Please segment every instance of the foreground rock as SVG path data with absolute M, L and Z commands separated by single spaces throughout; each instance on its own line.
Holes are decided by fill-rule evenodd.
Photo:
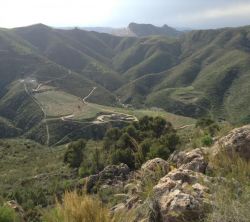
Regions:
M 109 166 L 98 174 L 89 177 L 88 185 L 91 190 L 97 184 L 101 184 L 101 188 L 105 189 L 106 186 L 113 191 L 117 188 L 118 192 L 113 192 L 116 197 L 123 198 L 112 209 L 112 213 L 125 213 L 129 216 L 131 212 L 133 216 L 129 221 L 152 222 L 160 221 L 165 222 L 201 222 L 212 207 L 212 195 L 209 189 L 212 184 L 225 181 L 224 177 L 209 177 L 205 174 L 214 170 L 213 165 L 214 156 L 225 151 L 230 155 L 237 153 L 246 160 L 250 160 L 250 125 L 232 130 L 228 135 L 219 139 L 212 148 L 201 148 L 173 153 L 167 161 L 160 158 L 156 158 L 148 161 L 142 165 L 141 169 L 134 172 L 130 172 L 127 166 L 123 164 L 116 166 Z
M 168 173 L 170 169 L 168 162 L 160 158 L 154 158 L 156 159 L 149 160 L 141 166 L 139 170 L 130 175 L 130 178 L 126 182 L 124 188 L 125 193 L 126 197 L 123 202 L 116 205 L 112 208 L 112 212 L 117 213 L 124 211 L 126 212 L 133 211 L 133 221 L 150 221 L 149 219 L 150 209 L 147 202 L 148 201 L 144 202 L 145 197 L 142 196 L 143 192 L 144 192 L 143 188 L 147 182 L 152 183 L 150 182 L 157 183 L 160 178 Z
M 248 125 L 232 130 L 228 135 L 223 137 L 216 142 L 212 149 L 213 150 L 213 154 L 214 156 L 218 155 L 222 152 L 225 152 L 230 156 L 234 155 L 232 154 L 237 154 L 242 158 L 248 161 L 250 160 L 250 125 Z
M 189 151 L 182 151 L 171 155 L 168 161 L 172 164 L 174 164 L 176 168 L 185 169 L 191 170 L 196 172 L 205 173 L 208 165 L 208 160 L 204 157 L 207 155 L 208 149 L 206 148 L 199 148 Z
M 140 171 L 144 174 L 155 174 L 157 173 L 165 175 L 166 174 L 170 171 L 170 168 L 168 162 L 160 158 L 154 158 L 156 159 L 149 160 L 145 163 L 142 166 Z
M 158 210 L 162 221 L 171 222 L 199 221 L 203 217 L 206 210 L 210 204 L 210 196 L 208 187 L 205 184 L 209 182 L 208 178 L 204 174 L 185 169 L 177 169 L 172 171 L 162 178 L 159 182 L 154 188 L 155 213 Z
M 208 185 L 210 182 L 210 178 L 204 175 L 204 173 L 208 164 L 205 157 L 207 149 L 203 148 L 189 151 L 184 151 L 174 154 L 166 161 L 160 158 L 156 158 L 148 161 L 142 165 L 141 169 L 136 172 L 140 175 L 134 181 L 127 180 L 124 189 L 126 192 L 127 197 L 123 202 L 118 204 L 112 208 L 112 212 L 117 212 L 122 211 L 128 212 L 132 211 L 137 212 L 133 221 L 156 222 L 154 221 L 172 222 L 201 221 L 210 205 L 210 195 Z M 145 199 L 144 188 L 146 182 L 147 185 L 147 181 L 152 182 L 156 184 L 153 188 L 152 194 Z M 175 166 L 177 169 L 170 169 L 170 164 Z
M 86 185 L 87 192 L 92 192 L 94 187 L 98 186 L 102 186 L 106 185 L 113 186 L 117 185 L 128 178 L 130 170 L 128 166 L 125 164 L 122 164 L 118 165 L 110 165 L 106 167 L 99 173 L 95 175 L 92 175 L 87 178 Z

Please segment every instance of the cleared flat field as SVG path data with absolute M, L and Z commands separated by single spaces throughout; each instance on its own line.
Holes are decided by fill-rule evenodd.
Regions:
M 140 109 L 135 109 L 115 107 L 105 106 L 88 102 L 84 103 L 81 98 L 75 96 L 62 91 L 54 90 L 49 91 L 42 92 L 35 94 L 35 97 L 39 102 L 45 111 L 48 118 L 58 118 L 71 115 L 73 119 L 77 120 L 92 119 L 94 120 L 99 114 L 108 113 L 123 113 L 135 116 L 139 118 L 145 115 L 154 116 L 160 116 L 171 122 L 176 127 L 181 127 L 179 126 L 194 124 L 196 120 L 191 118 L 177 115 L 160 110 Z
M 97 109 L 97 107 L 104 112 L 113 112 L 124 113 L 135 116 L 138 118 L 140 118 L 146 115 L 155 117 L 156 116 L 160 116 L 169 121 L 176 127 L 179 127 L 184 125 L 188 125 L 195 124 L 196 120 L 192 118 L 173 114 L 168 112 L 159 110 L 143 109 L 129 109 L 125 108 L 113 107 L 104 106 L 96 104 L 91 104 L 90 102 L 89 106 L 96 107 Z
M 79 98 L 64 92 L 60 91 L 48 91 L 44 92 L 35 94 L 35 97 L 39 102 L 45 110 L 47 114 L 47 116 L 52 116 L 54 117 L 59 116 L 68 115 L 72 113 L 75 107 L 79 102 Z

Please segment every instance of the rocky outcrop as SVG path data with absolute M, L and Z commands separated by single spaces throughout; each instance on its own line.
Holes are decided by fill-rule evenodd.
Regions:
M 215 156 L 221 153 L 222 152 L 224 152 L 231 156 L 234 154 L 237 154 L 242 158 L 248 161 L 250 160 L 250 125 L 247 125 L 242 127 L 233 130 L 227 135 L 218 140 L 212 148 L 212 154 Z
M 154 200 L 156 203 L 155 205 L 160 213 L 161 221 L 172 222 L 197 221 L 201 219 L 210 203 L 209 198 L 209 191 L 208 187 L 204 184 L 208 183 L 208 178 L 204 174 L 185 169 L 177 169 L 172 171 L 162 178 L 159 182 L 154 188 Z
M 86 180 L 86 186 L 87 192 L 91 192 L 94 187 L 98 184 L 99 185 L 115 185 L 115 184 L 125 180 L 128 178 L 130 170 L 128 166 L 125 164 L 122 164 L 118 165 L 110 165 L 106 167 L 99 173 L 98 174 L 89 176 Z
M 196 172 L 205 173 L 208 163 L 208 161 L 206 157 L 205 157 L 208 151 L 207 148 L 199 148 L 189 151 L 183 151 L 176 153 L 172 154 L 169 159 L 168 162 L 175 165 L 176 168 L 191 170 Z
M 134 211 L 133 216 L 134 216 L 132 221 L 143 221 L 145 222 L 150 220 L 148 220 L 150 209 L 147 203 L 142 200 L 146 197 L 142 195 L 145 192 L 144 187 L 146 182 L 152 183 L 156 183 L 163 176 L 167 174 L 170 170 L 169 164 L 164 160 L 160 158 L 154 158 L 156 159 L 149 160 L 142 165 L 140 169 L 133 173 L 127 181 L 123 189 L 125 192 L 126 197 L 123 202 L 116 205 L 112 208 L 112 212 L 121 212 L 121 211 L 125 212 Z
M 210 170 L 213 170 L 211 163 L 215 156 L 221 153 L 226 153 L 230 156 L 237 154 L 242 158 L 248 161 L 250 160 L 250 125 L 249 125 L 232 130 L 228 135 L 218 140 L 212 148 L 200 148 L 189 151 L 182 151 L 171 155 L 167 162 L 172 166 L 177 167 L 159 180 L 158 184 L 154 187 L 154 191 L 155 211 L 158 211 L 162 221 L 165 222 L 201 221 L 207 211 L 211 205 L 211 195 L 209 191 L 209 184 L 219 180 L 224 180 L 224 178 L 216 178 L 218 177 L 210 178 L 204 174 Z M 212 153 L 212 158 L 210 162 L 208 156 Z
M 204 215 L 210 204 L 210 197 L 208 185 L 210 182 L 210 178 L 204 175 L 207 166 L 207 162 L 204 154 L 207 149 L 197 149 L 189 151 L 183 151 L 176 154 L 172 155 L 168 161 L 158 158 L 147 161 L 138 172 L 142 176 L 131 182 L 127 181 L 124 190 L 127 190 L 127 197 L 124 202 L 113 207 L 112 211 L 115 212 L 124 211 L 128 212 L 131 210 L 137 211 L 137 218 L 141 219 L 133 221 L 140 221 L 143 217 L 143 221 L 149 222 L 156 221 L 170 222 L 199 221 Z M 156 184 L 153 188 L 152 196 L 148 197 L 146 200 L 142 201 L 143 187 L 148 179 L 152 182 L 156 182 Z M 160 179 L 155 176 L 160 168 L 165 170 Z M 177 168 L 170 171 L 170 164 L 174 164 Z
M 149 160 L 145 163 L 143 164 L 141 168 L 141 172 L 146 173 L 155 173 L 156 171 L 160 171 L 165 174 L 167 174 L 169 171 L 170 170 L 169 165 L 166 161 L 160 158 L 154 158 L 156 159 Z
M 108 184 L 115 190 L 118 183 L 122 181 L 119 186 L 122 193 L 114 194 L 123 198 L 117 205 L 113 206 L 112 211 L 114 213 L 124 212 L 128 213 L 132 212 L 133 218 L 131 221 L 136 221 L 153 222 L 157 221 L 166 222 L 183 222 L 190 221 L 195 222 L 202 221 L 213 204 L 210 189 L 211 185 L 217 183 L 226 182 L 226 179 L 222 177 L 210 177 L 205 174 L 211 172 L 216 169 L 213 166 L 213 159 L 211 159 L 211 153 L 216 155 L 224 151 L 231 155 L 237 153 L 246 160 L 250 160 L 250 125 L 231 131 L 228 135 L 219 139 L 212 148 L 200 148 L 173 153 L 167 161 L 160 158 L 155 158 L 144 163 L 140 169 L 134 172 L 129 173 L 128 167 L 124 164 L 117 166 L 110 166 L 104 169 L 100 174 L 89 177 L 89 183 L 93 188 L 97 183 Z

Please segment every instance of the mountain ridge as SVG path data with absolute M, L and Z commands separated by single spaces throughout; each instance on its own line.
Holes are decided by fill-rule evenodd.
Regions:
M 236 123 L 249 118 L 249 92 L 248 94 L 250 69 L 248 62 L 250 49 L 250 26 L 235 28 L 228 28 L 212 30 L 201 30 L 188 32 L 177 38 L 170 38 L 165 36 L 135 37 L 125 37 L 115 36 L 103 33 L 90 32 L 76 28 L 71 30 L 55 29 L 42 24 L 37 24 L 32 26 L 0 30 L 1 76 L 1 94 L 2 100 L 13 82 L 31 76 L 42 82 L 65 75 L 65 79 L 52 82 L 48 84 L 76 96 L 85 97 L 94 87 L 98 87 L 89 101 L 113 106 L 130 104 L 136 108 L 144 108 L 157 107 L 176 114 L 197 118 L 206 115 Z

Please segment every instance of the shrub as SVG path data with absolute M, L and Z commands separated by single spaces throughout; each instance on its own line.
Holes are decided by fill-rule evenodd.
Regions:
M 250 124 L 250 115 L 248 115 L 246 116 L 240 120 L 240 123 L 246 125 L 246 124 Z
M 161 144 L 156 142 L 157 143 L 153 143 L 147 156 L 149 158 L 147 159 L 152 159 L 157 157 L 161 157 L 161 158 L 165 159 L 169 156 L 170 152 L 170 150 L 165 146 Z
M 14 210 L 6 206 L 0 206 L 0 221 L 3 222 L 18 222 L 20 221 Z
M 211 136 L 210 135 L 206 135 L 202 137 L 201 140 L 203 146 L 211 146 L 213 144 L 213 140 Z
M 203 118 L 199 119 L 196 123 L 196 127 L 205 128 L 215 123 L 214 120 L 207 118 Z
M 215 136 L 217 132 L 221 131 L 219 126 L 214 120 L 207 118 L 202 118 L 198 120 L 196 124 L 196 127 L 201 129 L 206 133 L 212 136 Z

